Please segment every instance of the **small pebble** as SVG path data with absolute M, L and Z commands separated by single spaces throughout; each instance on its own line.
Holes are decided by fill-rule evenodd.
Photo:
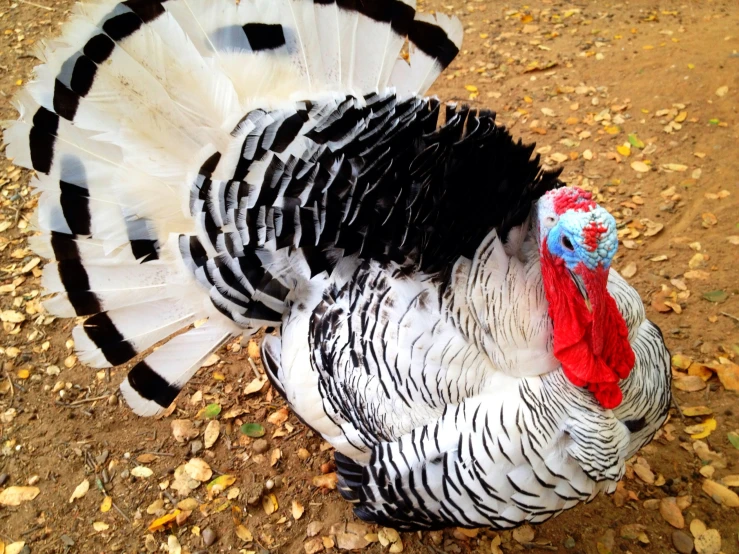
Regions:
M 567 537 L 564 542 L 564 544 L 565 548 L 570 549 L 574 548 L 576 546 L 576 542 L 574 538 L 572 537 Z
M 203 442 L 199 440 L 195 440 L 190 443 L 191 454 L 196 455 L 203 450 Z
M 275 485 L 274 481 L 272 479 L 268 479 L 265 483 L 266 484 L 264 486 L 267 491 L 271 490 Z
M 113 394 L 109 396 L 107 400 L 107 404 L 110 406 L 116 406 L 118 403 L 118 396 L 115 394 Z
M 145 547 L 147 551 L 153 553 L 157 551 L 159 546 L 156 540 L 152 535 L 148 534 L 145 538 Z
M 109 452 L 106 448 L 106 450 L 103 450 L 101 454 L 96 457 L 95 460 L 99 465 L 104 465 L 107 461 L 109 456 Z
M 37 475 L 33 475 L 28 479 L 27 484 L 30 486 L 32 486 L 38 483 L 40 479 L 41 478 Z
M 217 539 L 217 535 L 215 531 L 208 527 L 202 531 L 202 535 L 205 546 L 210 546 L 215 543 Z
M 72 538 L 65 534 L 64 534 L 60 536 L 60 538 L 61 542 L 67 546 L 70 547 L 75 545 L 75 541 Z
M 680 554 L 691 554 L 693 551 L 693 540 L 689 534 L 679 530 L 677 530 L 672 533 L 672 541 L 675 548 Z
M 310 452 L 306 449 L 304 448 L 300 448 L 297 453 L 298 457 L 301 461 L 305 461 L 311 456 Z
M 0 476 L 0 486 L 3 486 L 7 481 L 9 477 L 10 476 L 6 473 L 1 473 Z
M 29 546 L 30 545 L 24 545 L 19 554 L 31 554 L 31 550 Z
M 253 452 L 260 454 L 265 453 L 269 448 L 269 443 L 264 439 L 258 439 L 253 442 L 252 447 Z
M 124 469 L 120 474 L 121 479 L 126 479 L 129 477 L 130 473 L 131 472 L 127 469 Z

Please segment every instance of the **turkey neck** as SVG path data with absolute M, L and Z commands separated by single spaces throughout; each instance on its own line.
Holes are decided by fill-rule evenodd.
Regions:
M 552 341 L 552 324 L 547 312 L 548 306 L 545 295 L 536 241 L 529 232 L 515 254 L 511 255 L 493 230 L 481 244 L 472 260 L 460 258 L 454 266 L 449 284 L 442 294 L 442 310 L 467 340 L 474 341 L 478 348 L 485 353 L 496 370 L 518 377 L 540 375 L 557 369 L 559 365 L 553 354 Z

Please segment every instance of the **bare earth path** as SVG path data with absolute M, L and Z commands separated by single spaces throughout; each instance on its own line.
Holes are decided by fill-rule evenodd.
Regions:
M 41 261 L 26 248 L 34 200 L 28 187 L 29 173 L 13 166 L 0 148 L 0 304 L 3 328 L 0 351 L 0 487 L 37 486 L 39 495 L 16 506 L 0 506 L 0 553 L 106 552 L 319 552 L 353 548 L 370 553 L 511 552 L 674 553 L 680 537 L 687 553 L 695 534 L 698 553 L 739 553 L 739 396 L 739 156 L 739 5 L 735 0 L 599 2 L 536 0 L 525 5 L 489 1 L 427 0 L 420 7 L 458 13 L 466 27 L 464 51 L 431 91 L 440 97 L 495 109 L 500 121 L 526 142 L 534 142 L 546 165 L 563 165 L 565 181 L 593 190 L 618 219 L 622 244 L 615 264 L 642 293 L 650 317 L 661 326 L 675 358 L 676 398 L 686 415 L 682 419 L 676 408 L 659 438 L 631 461 L 622 487 L 615 496 L 598 498 L 542 525 L 511 532 L 451 530 L 441 533 L 404 534 L 393 544 L 393 533 L 359 523 L 337 493 L 313 481 L 319 475 L 330 486 L 332 451 L 285 410 L 277 394 L 254 380 L 261 366 L 253 345 L 227 344 L 179 397 L 175 413 L 159 421 L 138 420 L 114 396 L 126 368 L 96 374 L 75 361 L 70 338 L 72 322 L 51 319 L 39 304 Z M 0 119 L 15 118 L 9 99 L 30 76 L 35 43 L 54 34 L 73 2 L 0 0 Z M 177 468 L 196 455 L 214 471 L 206 483 L 184 479 Z M 239 432 L 243 423 L 262 424 L 267 434 L 258 441 Z M 179 502 L 179 517 L 160 530 L 147 530 L 155 519 L 172 513 Z M 217 404 L 222 411 L 210 421 L 201 409 Z M 70 503 L 75 488 L 86 481 L 90 490 Z M 225 491 L 205 484 L 224 473 Z M 191 438 L 173 437 L 173 420 Z

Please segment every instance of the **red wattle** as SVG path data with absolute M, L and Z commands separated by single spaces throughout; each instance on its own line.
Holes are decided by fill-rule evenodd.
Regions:
M 585 300 L 572 279 L 562 259 L 551 256 L 545 240 L 541 250 L 541 265 L 544 285 L 554 332 L 554 355 L 560 361 L 565 375 L 575 386 L 588 388 L 604 408 L 611 409 L 619 405 L 623 396 L 617 382 L 628 376 L 635 362 L 635 356 L 628 340 L 628 330 L 625 322 L 617 308 L 615 301 L 607 291 L 607 269 L 601 268 L 590 270 L 581 263 L 574 271 L 582 278 L 593 311 L 589 310 Z

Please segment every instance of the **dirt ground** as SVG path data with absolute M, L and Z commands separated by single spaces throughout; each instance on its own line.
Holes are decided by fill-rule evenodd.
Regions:
M 442 533 L 401 534 L 404 553 L 481 552 L 667 553 L 676 551 L 673 534 L 682 526 L 685 553 L 696 535 L 698 552 L 717 552 L 716 535 L 723 553 L 739 553 L 739 497 L 719 484 L 739 485 L 739 426 L 737 399 L 739 340 L 739 116 L 739 5 L 735 0 L 602 2 L 533 0 L 526 5 L 488 1 L 423 1 L 422 9 L 458 13 L 466 28 L 464 50 L 432 89 L 439 97 L 496 109 L 500 121 L 526 142 L 535 142 L 545 164 L 564 166 L 563 179 L 594 191 L 618 219 L 622 245 L 615 263 L 644 297 L 649 317 L 661 326 L 674 357 L 677 403 L 686 413 L 683 419 L 676 409 L 658 438 L 629 463 L 627 475 L 617 495 L 600 497 L 537 527 L 510 532 L 448 530 Z M 76 362 L 71 341 L 72 321 L 49 318 L 40 305 L 40 269 L 44 263 L 26 248 L 34 200 L 28 187 L 29 175 L 0 154 L 0 301 L 3 323 L 0 384 L 0 487 L 32 485 L 40 489 L 37 497 L 18 506 L 0 506 L 0 552 L 66 552 L 226 551 L 296 553 L 354 547 L 369 553 L 386 552 L 386 532 L 359 523 L 336 491 L 315 486 L 313 478 L 331 472 L 332 451 L 283 408 L 283 401 L 268 387 L 246 396 L 243 391 L 255 378 L 248 347 L 228 343 L 179 396 L 175 413 L 158 421 L 134 417 L 115 395 L 126 368 L 97 373 Z M 9 99 L 30 76 L 35 42 L 54 34 L 73 2 L 0 0 L 0 119 L 15 118 Z M 196 455 L 228 484 L 220 496 L 204 484 L 181 497 L 172 488 L 182 473 L 175 470 Z M 192 499 L 167 529 L 151 532 L 146 528 L 159 516 L 168 515 L 185 496 Z M 221 407 L 219 436 L 210 448 L 204 448 L 215 428 L 200 410 L 213 403 Z M 243 435 L 241 423 L 262 423 L 267 432 L 261 442 Z M 187 427 L 199 435 L 179 444 L 173 436 L 172 421 Z M 72 502 L 73 491 L 85 481 L 89 492 Z

